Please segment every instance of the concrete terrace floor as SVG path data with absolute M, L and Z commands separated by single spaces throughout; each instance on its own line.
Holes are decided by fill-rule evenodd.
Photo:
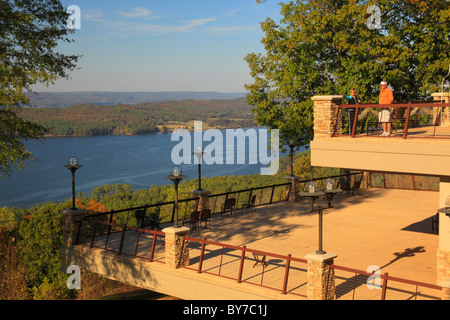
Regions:
M 436 252 L 438 248 L 438 233 L 432 229 L 431 218 L 437 211 L 439 192 L 371 188 L 362 190 L 353 196 L 340 195 L 333 199 L 334 208 L 325 210 L 323 217 L 323 250 L 337 254 L 334 265 L 366 271 L 369 266 L 375 265 L 380 267 L 382 274 L 387 272 L 392 276 L 436 285 Z M 240 210 L 233 216 L 212 215 L 210 228 L 200 227 L 191 231 L 189 237 L 203 239 L 258 250 L 303 259 L 305 255 L 315 252 L 318 248 L 318 212 L 308 212 L 309 204 L 306 199 L 301 199 L 298 203 L 282 202 L 257 207 L 255 213 L 250 212 L 242 214 Z M 269 266 L 265 270 L 277 269 L 279 279 L 273 280 L 281 283 L 285 268 L 276 268 L 285 262 L 268 257 Z M 189 242 L 191 267 L 196 268 L 198 264 L 199 244 Z M 358 278 L 353 274 L 336 270 L 336 285 L 350 283 L 347 279 Z M 235 251 L 229 263 L 230 273 L 234 277 L 238 269 L 239 253 Z M 304 286 L 306 277 L 307 264 L 298 265 L 297 269 L 302 270 L 294 281 Z M 365 299 L 379 299 L 379 290 L 367 290 L 358 297 Z M 248 271 L 256 273 L 249 278 L 256 278 L 262 270 L 261 266 L 253 267 L 253 261 L 247 264 Z M 214 269 L 218 264 L 218 254 L 209 262 L 205 261 L 203 269 L 208 268 Z M 159 245 L 154 259 L 164 261 L 164 249 Z M 139 244 L 139 252 L 148 252 L 152 242 Z M 340 298 L 351 299 L 351 289 L 346 289 Z M 326 206 L 326 199 L 318 199 L 314 206 Z M 271 281 L 270 273 L 265 271 L 264 282 Z M 128 246 L 132 252 L 136 242 L 130 241 Z M 298 293 L 305 294 L 305 287 L 298 289 Z M 408 294 L 397 299 L 408 299 L 412 295 Z M 225 275 L 229 271 L 224 267 L 221 274 Z M 435 289 L 430 295 L 439 296 Z M 363 278 L 359 287 L 365 287 Z M 388 294 L 392 299 L 396 297 L 392 294 Z M 108 243 L 113 243 L 112 237 Z M 135 231 L 128 232 L 135 235 Z M 124 238 L 130 239 L 128 235 Z
M 436 214 L 439 192 L 384 189 L 363 190 L 352 196 L 341 195 L 332 200 L 334 208 L 325 210 L 323 216 L 323 250 L 339 255 L 335 260 L 336 265 L 363 270 L 374 264 L 381 267 L 381 273 L 387 272 L 393 276 L 434 284 L 436 283 L 436 252 L 438 248 L 438 235 L 436 230 L 432 230 L 431 217 Z M 301 258 L 318 250 L 318 212 L 308 212 L 309 204 L 305 198 L 295 203 L 284 202 L 257 207 L 255 213 L 245 213 L 241 215 L 239 210 L 235 216 L 213 216 L 210 229 L 201 228 L 191 231 L 191 236 L 239 246 L 245 245 L 249 248 L 284 255 L 290 254 L 294 257 Z M 325 199 L 319 199 L 314 206 L 326 206 Z

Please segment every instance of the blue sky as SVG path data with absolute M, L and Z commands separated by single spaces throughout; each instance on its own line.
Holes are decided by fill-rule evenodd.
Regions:
M 243 59 L 250 52 L 264 52 L 261 42 L 263 35 L 259 23 L 270 17 L 276 21 L 280 19 L 280 0 L 268 0 L 259 4 L 254 0 L 132 0 L 128 1 L 116 0 L 65 0 L 61 3 L 66 7 L 76 4 L 81 10 L 81 26 L 73 36 L 75 43 L 60 45 L 60 52 L 83 55 L 78 64 L 79 69 L 70 73 L 71 80 L 60 80 L 47 88 L 43 86 L 35 86 L 36 91 L 202 91 L 243 92 L 245 83 L 252 83 L 247 63 Z

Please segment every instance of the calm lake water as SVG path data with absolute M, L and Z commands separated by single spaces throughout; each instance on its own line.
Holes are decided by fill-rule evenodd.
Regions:
M 0 179 L 0 207 L 25 207 L 49 201 L 59 201 L 71 198 L 71 172 L 64 166 L 70 156 L 76 156 L 83 167 L 76 171 L 76 192 L 82 192 L 88 194 L 95 188 L 107 184 L 115 184 L 120 183 L 131 184 L 136 189 L 148 188 L 154 185 L 173 184 L 167 177 L 173 164 L 171 157 L 172 149 L 180 142 L 171 140 L 171 134 L 160 134 L 125 136 L 71 137 L 47 138 L 43 142 L 35 141 L 25 141 L 27 148 L 39 161 L 30 161 L 24 170 L 14 170 L 11 175 Z M 207 177 L 227 175 L 239 175 L 260 173 L 260 168 L 267 166 L 260 164 L 249 164 L 248 152 L 246 158 L 245 164 L 221 164 L 202 165 L 202 176 Z M 188 179 L 198 178 L 198 166 L 194 164 L 192 155 L 192 164 L 183 164 L 179 165 Z M 203 147 L 208 146 L 211 142 L 203 141 Z M 245 143 L 246 153 L 248 150 L 248 143 Z M 242 149 L 235 152 L 243 152 Z M 192 142 L 192 152 L 194 147 Z

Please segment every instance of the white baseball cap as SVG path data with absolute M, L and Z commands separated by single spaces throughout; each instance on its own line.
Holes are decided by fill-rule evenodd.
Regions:
M 381 81 L 380 85 L 387 85 L 387 82 L 385 81 Z

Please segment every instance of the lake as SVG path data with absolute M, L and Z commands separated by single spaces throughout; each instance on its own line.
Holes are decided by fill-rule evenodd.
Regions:
M 94 188 L 107 184 L 116 184 L 120 183 L 131 184 L 136 190 L 158 185 L 173 184 L 166 177 L 174 164 L 171 157 L 172 150 L 180 141 L 171 141 L 171 133 L 159 134 L 124 136 L 64 137 L 57 137 L 47 138 L 42 142 L 34 140 L 25 141 L 25 145 L 39 161 L 28 161 L 26 167 L 22 170 L 14 170 L 9 177 L 0 178 L 0 207 L 25 207 L 49 201 L 62 201 L 71 198 L 71 173 L 65 166 L 69 157 L 76 156 L 82 166 L 76 173 L 76 192 L 82 192 L 88 195 Z M 268 167 L 261 164 L 250 164 L 248 153 L 249 143 L 245 143 L 246 160 L 245 164 L 202 164 L 202 177 L 229 175 L 259 174 L 261 167 Z M 194 164 L 192 155 L 192 164 L 179 164 L 188 180 L 198 178 L 198 165 Z M 244 150 L 237 150 L 239 143 L 235 143 L 235 154 Z M 204 148 L 212 142 L 203 141 Z

